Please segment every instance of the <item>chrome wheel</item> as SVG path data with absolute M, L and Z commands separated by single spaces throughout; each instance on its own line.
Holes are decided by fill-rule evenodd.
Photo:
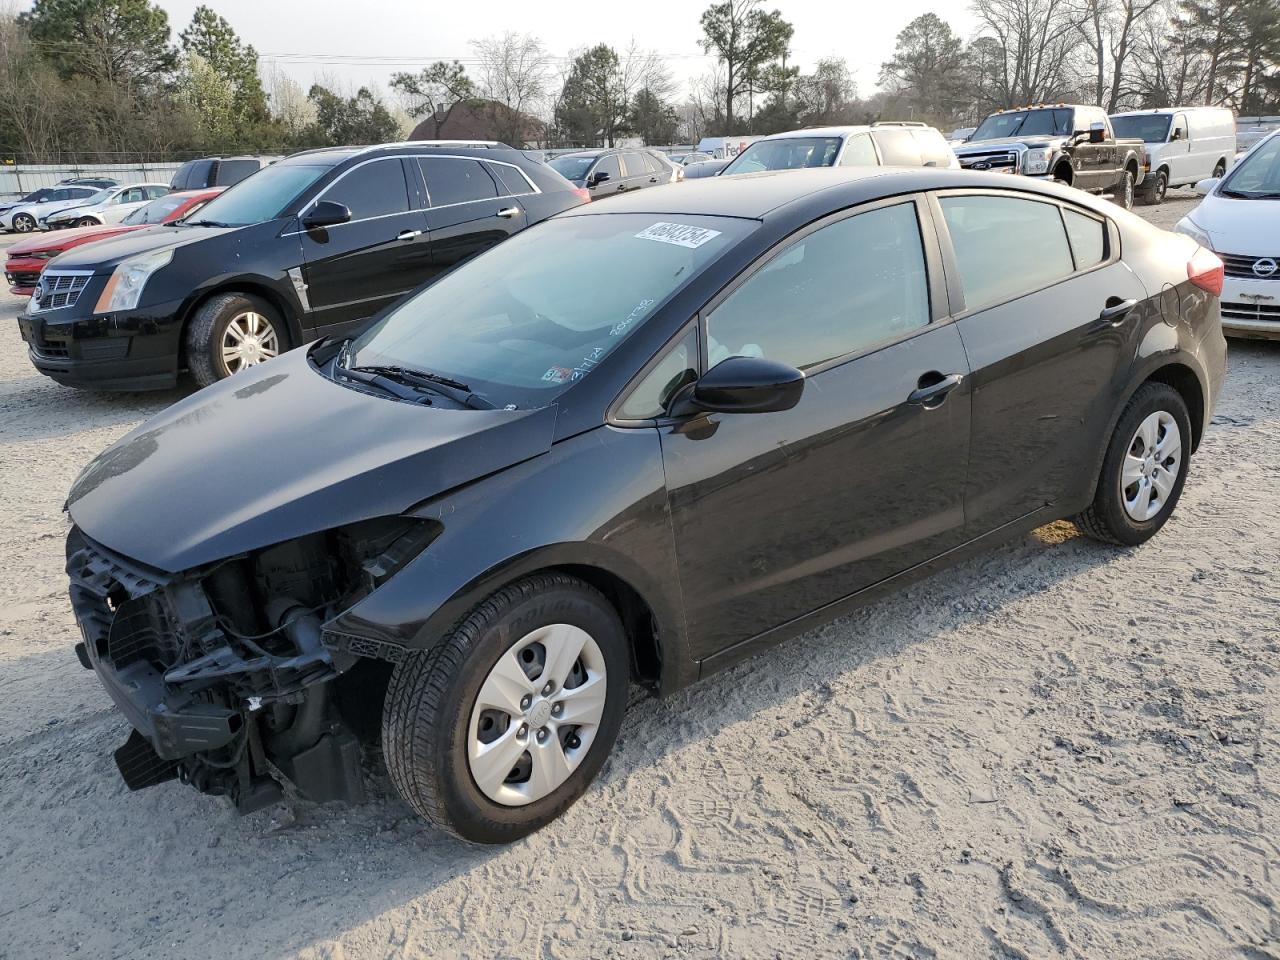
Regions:
M 523 806 L 544 798 L 563 785 L 587 755 L 599 729 L 604 713 L 607 691 L 607 666 L 598 644 L 583 629 L 567 624 L 551 624 L 528 633 L 499 658 L 482 684 L 471 713 L 467 737 L 468 765 L 475 784 L 489 799 L 507 806 Z
M 280 350 L 279 337 L 272 323 L 263 315 L 251 310 L 233 316 L 226 327 L 222 339 L 222 360 L 229 374 L 233 374 L 247 367 L 255 365 L 278 355 Z
M 1137 428 L 1124 459 L 1120 477 L 1121 497 L 1127 515 L 1136 522 L 1144 522 L 1153 519 L 1165 508 L 1178 478 L 1183 459 L 1180 431 L 1176 421 L 1170 413 L 1162 410 L 1148 415 Z
M 19 214 L 13 218 L 13 228 L 16 232 L 23 233 L 30 232 L 35 229 L 36 223 L 32 216 L 25 214 Z

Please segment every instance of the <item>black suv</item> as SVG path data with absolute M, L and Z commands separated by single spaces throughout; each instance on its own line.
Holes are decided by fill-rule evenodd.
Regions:
M 594 200 L 617 193 L 674 182 L 676 176 L 674 166 L 651 152 L 640 148 L 616 149 L 588 150 L 562 155 L 549 161 L 549 165 L 576 186 L 587 189 Z
M 171 191 L 185 191 L 220 186 L 233 186 L 273 162 L 275 158 L 243 157 L 210 157 L 191 160 L 184 163 L 175 171 L 170 184 Z
M 316 338 L 347 334 L 403 294 L 533 223 L 588 200 L 587 191 L 574 188 L 554 171 L 501 144 L 479 147 L 416 143 L 319 150 L 297 154 L 268 167 L 207 203 L 193 218 L 69 250 L 45 271 L 19 326 L 36 369 L 63 384 L 101 389 L 145 389 L 172 386 L 185 366 L 203 386 Z

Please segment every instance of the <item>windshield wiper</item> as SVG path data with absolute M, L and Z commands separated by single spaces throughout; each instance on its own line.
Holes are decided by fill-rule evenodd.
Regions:
M 396 365 L 359 365 L 346 369 L 386 377 L 399 382 L 434 391 L 459 403 L 475 409 L 492 409 L 494 405 L 475 394 L 468 385 L 461 381 L 429 371 L 418 370 Z
M 223 228 L 233 226 L 229 224 L 216 221 L 204 219 L 181 222 L 191 226 L 199 226 L 218 227 Z

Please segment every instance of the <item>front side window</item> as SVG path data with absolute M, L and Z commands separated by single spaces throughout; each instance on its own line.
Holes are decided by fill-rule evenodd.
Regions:
M 598 177 L 602 173 L 607 175 L 607 180 L 616 181 L 622 177 L 621 170 L 619 163 L 619 156 L 615 154 L 602 157 L 592 171 L 591 177 Z
M 691 328 L 652 368 L 630 392 L 617 411 L 618 418 L 626 420 L 644 420 L 658 418 L 666 412 L 668 404 L 676 392 L 697 378 L 698 348 L 696 329 Z
M 259 173 L 242 181 L 211 200 L 201 212 L 200 220 L 230 226 L 241 226 L 279 218 L 298 196 L 333 168 L 326 165 L 294 164 L 282 163 L 264 169 Z
M 400 159 L 382 159 L 361 164 L 351 169 L 324 193 L 322 199 L 343 204 L 350 210 L 352 221 L 406 212 L 409 208 L 406 184 Z M 253 182 L 252 176 L 241 183 L 246 184 Z
M 545 404 L 574 383 L 589 376 L 629 334 L 656 314 L 668 300 L 759 224 L 745 219 L 702 216 L 635 214 L 599 214 L 552 219 L 521 232 L 447 274 L 394 308 L 351 344 L 351 363 L 401 366 L 444 374 L 468 384 L 476 393 L 498 405 L 536 406 Z
M 922 242 L 914 203 L 907 202 L 851 216 L 814 231 L 781 251 L 714 309 L 707 319 L 709 366 L 731 356 L 755 356 L 781 361 L 803 370 L 899 336 L 929 323 L 928 285 Z
M 146 198 L 142 188 L 131 188 L 122 192 L 117 198 L 115 202 L 123 204 L 141 202 Z
M 869 134 L 855 134 L 847 138 L 845 147 L 840 159 L 840 166 L 876 166 L 879 162 L 873 143 Z
M 441 157 L 421 157 L 419 161 L 432 206 L 441 207 L 498 197 L 498 191 L 494 181 L 479 161 Z
M 967 309 L 973 310 L 997 304 L 1046 286 L 1071 274 L 1074 266 L 1061 215 L 1056 205 L 1022 198 L 979 196 L 944 196 L 940 201 L 958 264 Z
M 830 166 L 834 164 L 842 143 L 841 137 L 783 137 L 775 139 L 760 140 L 749 145 L 723 170 L 722 175 L 727 175 L 776 170 L 784 170 Z
M 1179 114 L 1174 118 L 1171 140 L 1175 140 L 1185 142 L 1188 138 L 1188 127 L 1185 115 Z

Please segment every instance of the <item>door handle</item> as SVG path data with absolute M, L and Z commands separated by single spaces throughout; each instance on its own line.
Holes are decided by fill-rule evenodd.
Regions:
M 420 230 L 403 230 L 397 235 L 396 239 L 402 241 L 411 240 L 421 235 L 424 231 Z
M 497 211 L 496 216 L 500 218 L 509 219 L 513 218 L 519 215 L 520 211 L 519 207 L 507 207 Z
M 1119 300 L 1113 297 L 1108 300 L 1106 305 L 1100 312 L 1098 318 L 1099 325 L 1114 326 L 1120 325 L 1131 311 L 1137 306 L 1137 300 L 1133 299 Z
M 658 182 L 658 178 L 657 176 L 653 176 L 649 178 L 649 182 L 652 183 L 656 183 Z
M 935 370 L 921 376 L 918 382 L 918 388 L 910 393 L 907 399 L 909 404 L 924 406 L 927 409 L 933 409 L 941 405 L 949 393 L 961 384 L 964 378 L 962 374 L 956 373 L 943 376 Z

